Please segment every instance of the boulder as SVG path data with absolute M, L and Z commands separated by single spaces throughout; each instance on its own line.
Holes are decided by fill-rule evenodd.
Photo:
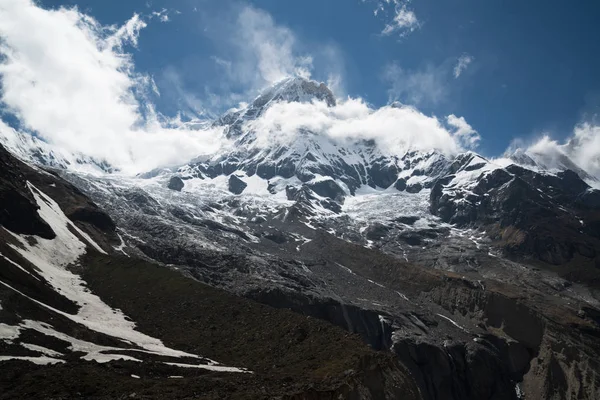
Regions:
M 167 187 L 172 190 L 181 192 L 185 185 L 182 179 L 176 176 L 172 176 L 170 180 Z
M 405 191 L 407 186 L 405 178 L 399 178 L 394 185 L 395 188 L 399 191 Z

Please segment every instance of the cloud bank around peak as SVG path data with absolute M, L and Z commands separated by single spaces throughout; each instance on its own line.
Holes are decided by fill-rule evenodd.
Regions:
M 160 95 L 152 78 L 136 71 L 130 51 L 137 46 L 139 36 L 150 20 L 161 21 L 159 17 L 135 15 L 121 26 L 103 26 L 98 21 L 74 8 L 44 9 L 31 0 L 0 0 L 0 100 L 2 107 L 19 121 L 19 128 L 42 139 L 57 149 L 107 162 L 125 173 L 138 173 L 158 167 L 180 165 L 198 156 L 213 153 L 229 143 L 224 139 L 220 128 L 192 129 L 178 119 L 169 119 L 156 110 L 152 98 Z M 399 153 L 407 149 L 432 150 L 453 153 L 476 146 L 480 136 L 463 118 L 452 115 L 442 119 L 426 115 L 409 106 L 387 106 L 376 110 L 361 99 L 339 97 L 338 105 L 332 108 L 320 103 L 279 103 L 271 107 L 252 125 L 266 142 L 292 138 L 301 131 L 308 129 L 339 141 L 374 140 L 386 151 Z M 206 58 L 220 64 L 230 80 L 244 87 L 257 89 L 288 76 L 314 76 L 319 63 L 328 65 L 324 79 L 342 86 L 343 62 L 335 45 L 323 45 L 313 49 L 300 42 L 289 28 L 277 24 L 269 14 L 262 10 L 247 6 L 235 14 L 235 29 L 229 32 L 234 57 L 228 59 L 219 54 Z M 242 97 L 251 93 L 230 91 L 216 96 L 216 101 L 250 101 L 253 97 Z M 207 93 L 191 93 L 187 101 L 198 109 L 203 109 Z
M 430 151 L 435 150 L 450 155 L 475 147 L 480 138 L 478 133 L 468 124 L 464 118 L 451 115 L 442 120 L 435 117 L 427 116 L 410 106 L 392 105 L 376 109 L 371 107 L 361 99 L 347 98 L 331 108 L 323 102 L 303 103 L 291 103 L 281 102 L 272 106 L 258 119 L 249 123 L 246 127 L 256 132 L 259 146 L 268 146 L 274 143 L 289 144 L 302 134 L 311 133 L 344 143 L 366 140 L 374 140 L 379 146 L 382 152 L 391 155 L 401 155 L 410 150 Z
M 537 140 L 527 145 L 522 140 L 518 140 L 512 144 L 507 153 L 508 156 L 518 149 L 522 150 L 545 168 L 560 170 L 571 167 L 570 163 L 574 163 L 576 167 L 581 169 L 591 176 L 600 181 L 600 127 L 596 124 L 588 122 L 583 122 L 575 127 L 571 136 L 561 142 L 553 139 L 546 134 Z
M 121 26 L 103 26 L 93 18 L 73 8 L 44 9 L 31 0 L 0 0 L 0 100 L 5 108 L 19 120 L 22 127 L 58 147 L 108 162 L 126 171 L 137 172 L 160 165 L 173 165 L 206 152 L 217 145 L 214 135 L 174 128 L 157 113 L 147 98 L 157 90 L 150 77 L 136 73 L 131 56 L 124 50 L 129 46 L 136 46 L 140 32 L 147 24 L 138 14 Z

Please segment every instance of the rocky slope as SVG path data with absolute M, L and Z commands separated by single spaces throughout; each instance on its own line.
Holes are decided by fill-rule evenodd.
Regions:
M 343 397 L 360 399 L 389 398 L 420 398 L 418 389 L 404 368 L 390 356 L 370 350 L 355 337 L 334 326 L 287 311 L 270 308 L 191 280 L 174 271 L 125 255 L 112 219 L 74 187 L 56 176 L 17 161 L 0 146 L 0 196 L 2 208 L 0 258 L 0 398 L 186 398 L 200 395 L 204 398 L 256 398 L 264 397 L 319 398 Z

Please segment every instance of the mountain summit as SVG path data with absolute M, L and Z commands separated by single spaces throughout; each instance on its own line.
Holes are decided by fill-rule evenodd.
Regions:
M 315 81 L 300 77 L 290 77 L 279 82 L 267 89 L 256 98 L 252 104 L 255 107 L 261 107 L 271 102 L 281 101 L 294 102 L 301 102 L 322 101 L 326 102 L 328 106 L 336 106 L 336 99 L 332 92 L 324 83 L 320 83 Z

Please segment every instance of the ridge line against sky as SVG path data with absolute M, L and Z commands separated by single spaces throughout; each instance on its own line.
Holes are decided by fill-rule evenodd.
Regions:
M 399 50 L 385 57 L 366 74 L 357 65 L 363 57 L 343 39 L 356 40 L 343 24 L 329 30 L 317 20 L 292 19 L 293 14 L 305 15 L 289 1 L 288 6 L 269 0 L 250 3 L 236 2 L 186 1 L 139 3 L 116 9 L 102 6 L 96 1 L 78 1 L 78 11 L 67 1 L 41 1 L 36 5 L 28 0 L 0 0 L 0 35 L 3 39 L 0 51 L 4 56 L 0 69 L 3 107 L 19 117 L 21 124 L 62 146 L 73 146 L 74 138 L 86 137 L 94 148 L 99 141 L 107 141 L 108 153 L 119 153 L 120 163 L 129 158 L 138 163 L 144 152 L 173 142 L 188 148 L 190 158 L 223 145 L 215 131 L 203 135 L 201 140 L 181 125 L 181 119 L 214 116 L 226 109 L 252 99 L 260 89 L 287 76 L 297 75 L 325 81 L 340 98 L 364 107 L 357 115 L 381 116 L 375 110 L 386 102 L 399 101 L 419 108 L 418 118 L 434 120 L 451 138 L 459 131 L 481 132 L 484 155 L 500 155 L 511 143 L 520 142 L 532 149 L 570 155 L 583 168 L 599 174 L 600 135 L 592 112 L 585 118 L 575 115 L 565 124 L 571 128 L 549 133 L 542 128 L 500 136 L 482 122 L 496 114 L 504 115 L 502 108 L 477 112 L 476 104 L 465 108 L 465 94 L 487 69 L 496 67 L 488 55 L 468 41 L 452 47 L 451 52 L 430 51 L 430 56 L 406 58 L 400 50 L 415 52 L 415 44 L 436 29 L 434 13 L 422 6 L 426 2 L 398 0 L 357 0 L 347 19 L 361 22 L 361 38 L 368 46 Z M 14 25 L 22 20 L 41 18 L 49 32 L 29 32 Z M 172 46 L 173 40 L 183 37 L 203 42 L 200 48 Z M 53 104 L 34 105 L 41 94 L 55 96 Z M 102 114 L 114 115 L 113 124 L 107 126 L 106 118 L 96 118 L 96 107 L 103 107 Z M 305 30 L 304 23 L 327 31 L 316 35 Z M 86 66 L 87 61 L 101 68 L 75 71 L 76 66 Z M 393 135 L 393 129 L 386 128 L 380 133 L 367 133 L 380 137 Z M 167 164 L 174 163 L 178 155 L 174 152 L 162 160 Z M 88 154 L 96 151 L 79 144 L 77 150 Z M 479 141 L 469 139 L 461 148 L 473 147 Z M 475 100 L 484 103 L 494 96 L 490 93 Z M 43 72 L 39 61 L 55 70 Z M 330 17 L 332 9 L 325 7 L 323 18 Z M 98 132 L 83 132 L 95 123 Z M 366 91 L 359 83 L 363 81 L 371 82 Z M 461 121 L 466 130 L 449 122 Z M 72 118 L 72 110 L 80 110 L 79 117 Z M 78 58 L 72 49 L 77 49 L 85 55 Z M 346 111 L 336 110 L 337 114 L 348 118 Z M 507 84 L 495 82 L 500 91 Z M 100 78 L 102 85 L 91 83 Z M 45 43 L 51 37 L 56 43 Z M 70 131 L 71 136 L 57 131 Z M 65 59 L 77 60 L 70 64 Z M 310 0 L 304 7 L 310 9 Z

